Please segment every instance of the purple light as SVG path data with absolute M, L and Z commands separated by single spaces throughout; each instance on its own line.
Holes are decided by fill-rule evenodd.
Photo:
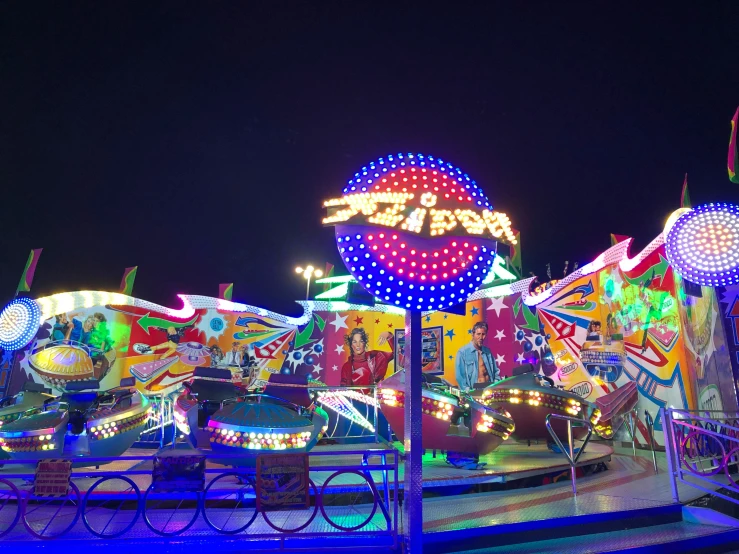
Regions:
M 727 286 L 739 283 L 739 206 L 725 203 L 711 203 L 698 206 L 678 218 L 667 233 L 665 249 L 668 260 L 681 276 L 690 281 L 703 286 Z

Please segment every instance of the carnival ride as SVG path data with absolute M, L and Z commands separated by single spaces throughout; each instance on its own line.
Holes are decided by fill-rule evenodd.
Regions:
M 624 415 L 634 409 L 638 400 L 638 392 L 635 383 L 631 382 L 625 386 L 599 398 L 596 403 L 591 403 L 574 393 L 554 384 L 551 378 L 537 373 L 532 365 L 528 364 L 513 369 L 513 376 L 502 380 L 484 389 L 479 395 L 480 401 L 488 406 L 508 410 L 516 424 L 516 429 L 511 435 L 512 440 L 520 441 L 553 440 L 548 428 L 550 424 L 553 433 L 564 442 L 567 438 L 567 424 L 564 418 L 574 420 L 573 439 L 582 439 L 588 435 L 589 428 L 603 438 L 611 439 L 623 422 Z M 547 417 L 551 414 L 564 417 L 555 418 L 549 423 Z
M 465 460 L 465 456 L 477 457 L 492 452 L 515 431 L 514 420 L 506 410 L 487 406 L 468 395 L 453 387 L 449 383 L 438 377 L 426 375 L 424 381 L 422 392 L 422 417 L 423 449 L 447 451 L 447 460 L 451 465 L 477 466 L 476 461 Z M 405 370 L 401 370 L 380 383 L 380 407 L 393 431 L 402 442 L 405 438 L 404 409 L 405 399 Z
M 150 415 L 149 401 L 133 385 L 133 378 L 123 379 L 119 387 L 105 391 L 98 391 L 98 381 L 88 380 L 72 385 L 58 398 L 49 396 L 40 404 L 25 411 L 16 419 L 0 427 L 0 446 L 11 460 L 35 460 L 65 456 L 80 458 L 79 465 L 84 464 L 84 457 L 108 457 L 119 456 L 132 446 L 140 434 Z
M 254 465 L 257 454 L 283 451 L 296 452 L 308 452 L 320 439 L 328 424 L 328 415 L 316 403 L 314 397 L 309 391 L 307 378 L 279 374 L 271 375 L 264 388 L 251 392 L 230 382 L 230 372 L 211 368 L 198 368 L 195 375 L 175 401 L 174 418 L 179 431 L 187 438 L 191 446 L 196 447 L 205 440 L 198 441 L 199 435 L 205 434 L 212 450 L 223 453 L 243 455 L 243 459 L 229 460 L 232 465 Z M 204 423 L 204 430 L 200 430 L 199 420 Z

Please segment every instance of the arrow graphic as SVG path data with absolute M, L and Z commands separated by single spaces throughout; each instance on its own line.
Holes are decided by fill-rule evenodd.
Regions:
M 632 278 L 624 275 L 625 280 L 632 285 L 638 286 L 642 285 L 649 280 L 653 282 L 658 276 L 661 280 L 666 274 L 667 270 L 669 267 L 669 263 L 660 253 L 660 262 L 652 266 L 639 276 Z
M 168 321 L 168 320 L 156 317 L 151 317 L 149 312 L 138 319 L 138 323 L 147 334 L 149 334 L 149 328 L 153 327 L 165 329 L 169 327 L 180 328 L 191 326 L 197 321 L 198 314 L 189 321 L 180 323 Z

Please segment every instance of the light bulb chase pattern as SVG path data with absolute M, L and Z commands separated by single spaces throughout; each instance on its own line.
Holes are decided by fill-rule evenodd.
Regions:
M 41 321 L 41 310 L 36 301 L 27 297 L 21 297 L 13 300 L 0 312 L 0 348 L 9 351 L 19 350 L 30 343 L 38 331 Z
M 739 206 L 725 203 L 711 203 L 698 206 L 680 216 L 668 231 L 666 237 L 666 254 L 669 261 L 681 276 L 694 283 L 706 286 L 726 286 L 739 283 Z
M 494 261 L 497 240 L 515 245 L 516 241 L 508 216 L 494 210 L 483 192 L 470 177 L 452 164 L 435 157 L 418 154 L 399 154 L 377 160 L 364 167 L 350 180 L 341 197 L 323 202 L 328 214 L 323 220 L 324 225 L 335 225 L 337 246 L 348 270 L 376 299 L 408 309 L 427 310 L 443 309 L 463 301 L 478 288 Z

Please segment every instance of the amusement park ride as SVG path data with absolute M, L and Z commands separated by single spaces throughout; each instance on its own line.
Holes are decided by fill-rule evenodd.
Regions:
M 340 443 L 339 420 L 363 428 L 371 440 L 400 441 L 404 458 L 407 535 L 419 537 L 422 457 L 424 451 L 439 451 L 456 470 L 491 470 L 489 460 L 497 459 L 495 471 L 507 471 L 505 457 L 485 458 L 508 444 L 550 443 L 557 464 L 564 449 L 572 462 L 576 440 L 583 451 L 592 435 L 612 440 L 644 395 L 653 401 L 656 388 L 677 390 L 671 382 L 629 362 L 629 353 L 648 361 L 657 339 L 674 348 L 677 324 L 652 333 L 649 320 L 668 311 L 664 305 L 655 306 L 646 290 L 656 279 L 665 291 L 681 277 L 699 286 L 727 286 L 739 283 L 739 206 L 715 203 L 678 211 L 670 218 L 663 234 L 636 258 L 630 259 L 619 244 L 566 277 L 533 287 L 530 278 L 478 290 L 500 261 L 499 242 L 515 251 L 519 238 L 506 214 L 495 211 L 482 190 L 460 168 L 432 156 L 401 154 L 373 161 L 356 173 L 338 198 L 326 200 L 324 225 L 335 226 L 336 244 L 354 284 L 363 287 L 371 299 L 370 307 L 340 299 L 305 301 L 303 317 L 291 318 L 221 298 L 183 296 L 183 309 L 173 310 L 120 293 L 79 292 L 34 299 L 20 294 L 0 312 L 0 345 L 10 362 L 2 381 L 13 377 L 22 384 L 0 402 L 0 460 L 33 461 L 66 457 L 83 466 L 87 458 L 118 457 L 132 447 L 153 421 L 159 421 L 162 446 L 167 422 L 175 442 L 228 457 L 227 466 L 254 467 L 263 456 L 309 453 L 326 436 Z M 435 313 L 453 314 L 470 299 L 492 301 L 487 311 L 509 310 L 525 321 L 514 328 L 520 351 L 515 363 L 501 354 L 494 364 L 506 364 L 506 377 L 496 381 L 484 375 L 483 349 L 478 351 L 472 388 L 463 391 L 450 377 L 453 356 L 444 356 L 440 342 L 454 340 L 454 330 L 435 335 L 421 326 Z M 314 380 L 311 373 L 293 374 L 289 365 L 323 355 L 330 324 L 336 335 L 348 327 L 339 310 L 405 316 L 402 353 L 367 351 L 365 329 L 355 329 L 335 347 L 340 354 L 350 351 L 345 367 L 355 386 L 341 387 Z M 566 325 L 552 309 L 538 320 L 531 309 L 539 303 L 572 295 L 564 306 L 573 313 L 595 310 L 592 281 L 564 294 L 564 288 L 609 266 L 640 289 L 639 303 L 650 313 L 641 329 L 631 321 L 625 330 L 617 320 L 627 310 L 609 312 L 602 334 L 600 322 L 573 315 Z M 227 325 L 224 314 L 232 315 L 239 329 L 227 338 L 253 340 L 262 365 L 218 366 L 225 355 L 217 342 Z M 131 350 L 114 348 L 103 310 L 80 317 L 75 311 L 101 306 L 124 319 Z M 114 387 L 100 391 L 102 381 L 110 385 L 124 353 L 141 359 L 127 366 Z M 134 332 L 148 340 L 153 328 L 167 340 L 157 347 L 133 341 Z M 656 257 L 656 263 L 641 276 L 627 276 L 638 264 Z M 544 343 L 550 364 L 545 370 L 544 357 L 530 358 L 532 346 Z M 564 386 L 566 375 L 580 370 L 589 380 Z M 217 341 L 209 346 L 182 336 L 196 325 L 195 335 Z M 546 343 L 552 332 L 566 347 L 553 354 Z M 388 375 L 376 369 L 392 358 L 396 369 Z M 171 402 L 171 422 L 163 421 L 165 399 Z M 625 341 L 626 333 L 643 336 L 641 344 Z M 247 359 L 234 341 L 231 356 Z M 337 315 L 329 324 L 320 310 Z M 324 333 L 319 340 L 310 338 L 316 328 Z M 269 366 L 282 354 L 283 367 Z M 355 334 L 364 340 L 364 346 L 351 342 Z M 361 413 L 376 412 L 372 422 Z M 518 299 L 505 305 L 505 295 Z

